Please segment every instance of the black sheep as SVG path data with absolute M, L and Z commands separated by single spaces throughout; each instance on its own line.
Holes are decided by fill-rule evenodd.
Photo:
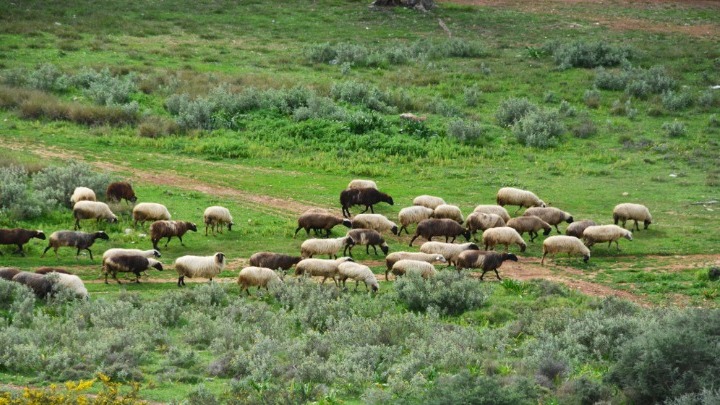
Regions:
M 390 205 L 394 205 L 392 197 L 374 188 L 362 188 L 358 189 L 350 188 L 342 191 L 340 195 L 340 201 L 342 208 L 343 216 L 350 218 L 351 216 L 349 209 L 351 206 L 358 205 L 364 205 L 365 209 L 363 213 L 370 209 L 374 214 L 373 205 L 382 202 L 388 203 Z
M 257 252 L 250 257 L 249 262 L 251 266 L 262 267 L 269 268 L 273 270 L 279 270 L 277 269 L 287 270 L 300 261 L 303 258 L 299 256 L 294 256 L 270 252 Z
M 45 240 L 46 236 L 43 231 L 37 230 L 31 230 L 19 228 L 15 228 L 13 229 L 0 229 L 0 244 L 7 245 L 17 245 L 18 249 L 15 253 L 19 253 L 23 256 L 25 256 L 23 249 L 23 245 L 29 242 L 30 239 L 35 238 Z
M 458 257 L 456 268 L 459 271 L 466 268 L 478 268 L 482 269 L 481 280 L 483 279 L 485 273 L 489 271 L 495 271 L 498 280 L 502 280 L 501 279 L 497 270 L 505 260 L 518 261 L 517 255 L 510 253 L 502 253 L 491 251 L 468 250 L 462 252 Z
M 415 234 L 409 243 L 410 247 L 418 236 L 422 236 L 430 242 L 434 236 L 445 236 L 445 242 L 453 243 L 458 235 L 463 235 L 469 243 L 471 235 L 471 233 L 455 221 L 451 219 L 439 219 L 431 218 L 423 220 L 418 224 Z

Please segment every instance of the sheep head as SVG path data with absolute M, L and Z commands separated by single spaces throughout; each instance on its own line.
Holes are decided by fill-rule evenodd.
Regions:
M 42 240 L 46 240 L 46 236 L 44 232 L 41 230 L 36 230 L 35 233 L 34 238 L 37 238 Z

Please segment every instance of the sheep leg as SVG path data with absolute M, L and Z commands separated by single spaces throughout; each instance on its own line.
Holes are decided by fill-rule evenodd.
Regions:
M 554 226 L 558 234 L 562 233 L 561 232 L 559 229 L 557 224 L 554 225 Z
M 406 226 L 404 225 L 400 227 L 398 231 L 398 235 L 402 235 L 401 234 L 403 230 L 404 228 L 405 230 L 407 235 L 408 234 L 409 236 L 409 232 L 407 230 Z
M 620 250 L 619 245 L 619 241 L 617 240 L 615 241 L 617 249 L 619 252 Z
M 544 252 L 542 257 L 541 264 L 542 265 L 544 265 L 544 260 L 547 254 L 547 252 Z
M 529 233 L 530 238 L 530 242 L 534 242 L 534 239 L 539 235 L 535 232 L 531 231 Z M 522 237 L 522 234 L 521 235 Z
M 378 256 L 376 255 L 378 255 L 377 252 L 376 247 L 377 246 L 373 245 L 372 246 L 374 250 L 374 255 Z
M 85 248 L 85 250 L 87 250 L 89 254 L 91 261 L 93 261 L 94 260 L 92 254 L 91 250 L 89 248 Z
M 370 244 L 366 245 L 366 254 L 370 255 L 369 254 L 369 249 L 370 245 L 368 245 Z M 375 254 L 377 254 L 376 251 Z
M 159 250 L 157 243 L 161 240 L 159 239 L 152 239 L 153 248 L 156 250 Z
M 140 272 L 136 272 L 135 274 L 136 276 L 136 280 L 134 281 L 138 284 L 140 283 L 139 278 L 140 280 Z
M 456 236 L 453 236 L 451 240 L 450 239 L 450 243 L 454 243 L 456 238 Z
M 15 252 L 13 253 L 20 253 L 21 255 L 21 256 L 25 257 L 25 254 L 23 250 L 23 245 L 21 244 L 17 244 L 18 248 L 19 249 Z M 2 254 L 1 252 L 0 255 Z
M 297 234 L 302 227 L 300 225 L 296 230 L 294 234 L 293 238 L 295 238 Z M 206 229 L 206 236 L 207 234 L 207 227 Z M 308 235 L 309 237 L 309 233 L 308 231 Z
M 412 245 L 414 241 L 419 235 L 420 234 L 418 234 L 414 235 L 411 239 L 410 244 L 409 242 L 409 246 L 413 246 Z
M 168 246 L 170 239 L 171 241 L 172 236 L 168 236 L 167 239 L 165 246 L 166 247 Z
M 328 238 L 330 237 L 331 233 L 331 229 L 325 229 L 326 232 L 325 237 Z
M 494 269 L 494 273 L 495 272 L 498 279 L 498 280 L 502 280 L 500 277 L 498 272 L 497 269 Z
M 639 225 L 637 220 L 634 220 L 634 226 L 637 230 L 638 231 L 640 230 Z
M 514 214 L 516 214 L 523 208 L 522 204 L 515 212 Z
M 484 275 L 487 271 L 488 270 L 483 270 L 483 271 L 480 277 L 480 280 L 483 280 Z
M 356 280 L 355 292 L 357 289 L 359 284 L 359 280 Z
M 206 224 L 205 229 L 205 236 L 207 236 L 208 228 L 208 224 Z
M 177 235 L 179 236 L 177 236 L 180 241 L 180 242 L 182 246 L 185 246 L 182 240 L 181 236 Z

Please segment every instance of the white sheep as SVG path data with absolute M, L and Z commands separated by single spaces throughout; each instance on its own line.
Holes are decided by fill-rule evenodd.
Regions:
M 270 283 L 274 281 L 282 281 L 282 278 L 272 269 L 261 267 L 249 266 L 251 267 L 246 267 L 241 270 L 238 276 L 238 283 L 241 287 L 241 293 L 243 289 L 250 295 L 249 287 L 254 286 L 258 286 L 258 292 L 263 286 L 267 290 Z
M 420 250 L 422 253 L 435 254 L 440 254 L 446 259 L 449 265 L 455 265 L 457 262 L 457 258 L 462 251 L 469 250 L 479 250 L 478 244 L 472 243 L 459 244 L 429 241 L 421 244 Z
M 506 221 L 498 214 L 479 212 L 473 212 L 466 218 L 466 226 L 473 236 L 477 240 L 475 236 L 478 230 L 483 231 L 495 227 L 501 227 L 506 225 Z
M 455 205 L 445 204 L 441 204 L 434 209 L 433 218 L 444 218 L 451 219 L 461 224 L 465 221 L 462 213 L 459 207 Z
M 316 259 L 310 258 L 301 260 L 296 266 L 295 274 L 299 276 L 304 274 L 308 276 L 323 277 L 322 284 L 324 284 L 327 278 L 331 278 L 337 287 L 338 283 L 337 279 L 338 271 L 338 266 L 342 263 L 350 261 L 354 261 L 349 257 L 339 257 L 341 258 L 328 260 L 326 259 Z
M 80 229 L 80 220 L 87 219 L 94 219 L 98 222 L 102 219 L 106 220 L 109 223 L 115 223 L 118 221 L 117 217 L 110 209 L 108 205 L 102 202 L 83 200 L 75 203 L 73 207 L 73 216 L 75 219 L 75 230 Z
M 370 188 L 378 189 L 378 188 L 375 182 L 371 180 L 356 179 L 352 180 L 351 180 L 347 187 L 349 189 Z
M 500 216 L 504 220 L 502 221 L 508 222 L 511 218 L 507 210 L 503 207 L 499 205 L 478 205 L 474 208 L 474 212 L 478 213 L 493 214 Z
M 417 274 L 426 279 L 430 277 L 433 277 L 438 273 L 433 264 L 423 261 L 403 259 L 396 262 L 391 269 L 393 274 L 397 277 L 407 274 Z
M 71 291 L 80 298 L 84 299 L 88 299 L 88 292 L 82 280 L 76 275 L 53 272 L 54 273 L 49 273 L 57 277 L 56 285 L 60 287 Z
M 624 228 L 627 220 L 634 220 L 634 227 L 639 231 L 638 221 L 643 221 L 644 225 L 644 229 L 648 229 L 648 227 L 652 222 L 652 217 L 647 207 L 641 204 L 627 203 L 621 203 L 614 207 L 613 214 L 614 224 L 618 225 L 618 221 L 622 221 L 622 227 Z
M 171 215 L 168 210 L 164 205 L 156 203 L 138 203 L 133 209 L 132 213 L 134 221 L 134 227 L 136 227 L 138 222 L 141 222 L 142 227 L 146 221 L 171 220 Z
M 442 198 L 434 196 L 428 195 L 421 195 L 413 199 L 413 205 L 417 205 L 426 207 L 434 210 L 439 205 L 445 204 L 445 202 Z
M 196 256 L 188 255 L 179 257 L 175 261 L 175 269 L 179 276 L 177 284 L 180 287 L 185 285 L 184 279 L 186 276 L 190 278 L 199 277 L 209 278 L 210 281 L 222 271 L 225 265 L 225 254 L 218 252 L 210 256 Z
M 107 250 L 102 254 L 103 261 L 111 256 L 118 255 L 136 255 L 148 258 L 155 257 L 161 257 L 161 253 L 155 249 L 144 250 L 136 249 L 112 248 Z
M 352 239 L 346 236 L 343 237 L 327 239 L 314 238 L 305 240 L 301 245 L 301 256 L 304 258 L 312 258 L 313 255 L 327 254 L 332 259 L 336 259 L 339 251 L 347 246 L 355 245 Z
M 583 236 L 582 238 L 585 242 L 586 246 L 591 247 L 596 243 L 601 242 L 608 242 L 608 247 L 610 247 L 612 242 L 615 242 L 618 251 L 620 250 L 618 241 L 621 237 L 633 241 L 632 232 L 616 225 L 596 225 L 587 227 L 583 232 Z
M 392 268 L 395 262 L 405 259 L 410 260 L 424 261 L 430 263 L 447 263 L 447 261 L 443 255 L 438 253 L 410 252 L 406 252 L 403 251 L 399 252 L 393 252 L 386 256 L 386 269 L 385 276 L 387 280 L 388 274 Z
M 234 224 L 232 216 L 227 208 L 220 206 L 211 206 L 206 208 L 204 212 L 205 234 L 207 236 L 208 227 L 210 227 L 214 236 L 217 228 L 217 232 L 222 233 L 222 226 L 226 224 L 229 232 Z
M 398 222 L 402 225 L 398 231 L 400 235 L 403 229 L 404 229 L 408 235 L 409 233 L 406 227 L 412 224 L 418 224 L 421 220 L 432 218 L 434 210 L 430 208 L 419 205 L 415 205 L 410 207 L 406 207 L 400 210 L 398 214 Z
M 572 236 L 558 235 L 556 236 L 551 236 L 545 239 L 543 243 L 543 254 L 541 262 L 541 265 L 544 265 L 544 260 L 547 254 L 553 255 L 557 253 L 567 253 L 569 257 L 572 254 L 579 254 L 583 256 L 583 261 L 586 262 L 590 259 L 590 251 L 587 246 L 584 245 L 581 240 Z
M 518 205 L 519 207 L 516 212 L 525 207 L 546 207 L 545 203 L 533 193 L 529 191 L 511 187 L 503 187 L 498 192 L 496 198 L 497 204 L 501 206 L 508 205 Z
M 76 187 L 71 197 L 70 198 L 70 202 L 74 204 L 75 203 L 81 201 L 96 201 L 96 196 L 95 192 L 91 189 L 86 187 Z
M 373 292 L 378 292 L 379 286 L 377 279 L 368 266 L 363 265 L 353 262 L 344 262 L 338 265 L 338 279 L 343 282 L 343 287 L 345 287 L 346 280 L 349 278 L 356 281 L 356 290 L 360 281 L 364 282 L 366 286 L 366 289 L 371 288 Z
M 398 228 L 396 224 L 381 214 L 357 214 L 352 220 L 352 228 L 356 229 L 361 228 L 368 229 L 372 229 L 380 233 L 390 231 L 396 236 L 398 233 Z
M 495 245 L 500 244 L 505 245 L 505 251 L 508 251 L 510 244 L 516 244 L 520 247 L 520 251 L 524 252 L 527 246 L 521 235 L 513 228 L 506 226 L 504 227 L 499 227 L 487 229 L 483 234 L 482 240 L 485 250 L 490 250 L 494 249 Z

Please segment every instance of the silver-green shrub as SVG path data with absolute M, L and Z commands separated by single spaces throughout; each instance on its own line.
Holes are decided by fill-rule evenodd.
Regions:
M 394 287 L 400 301 L 406 305 L 410 310 L 423 312 L 433 308 L 444 314 L 457 315 L 469 310 L 480 308 L 487 301 L 487 295 L 481 281 L 466 276 L 466 275 L 448 271 L 439 273 L 435 276 L 426 280 L 416 275 L 408 275 L 399 279 L 394 283 Z
M 560 135 L 565 131 L 565 127 L 560 120 L 557 111 L 538 110 L 528 114 L 515 123 L 512 130 L 518 142 L 526 146 L 541 148 L 555 147 L 558 144 Z

